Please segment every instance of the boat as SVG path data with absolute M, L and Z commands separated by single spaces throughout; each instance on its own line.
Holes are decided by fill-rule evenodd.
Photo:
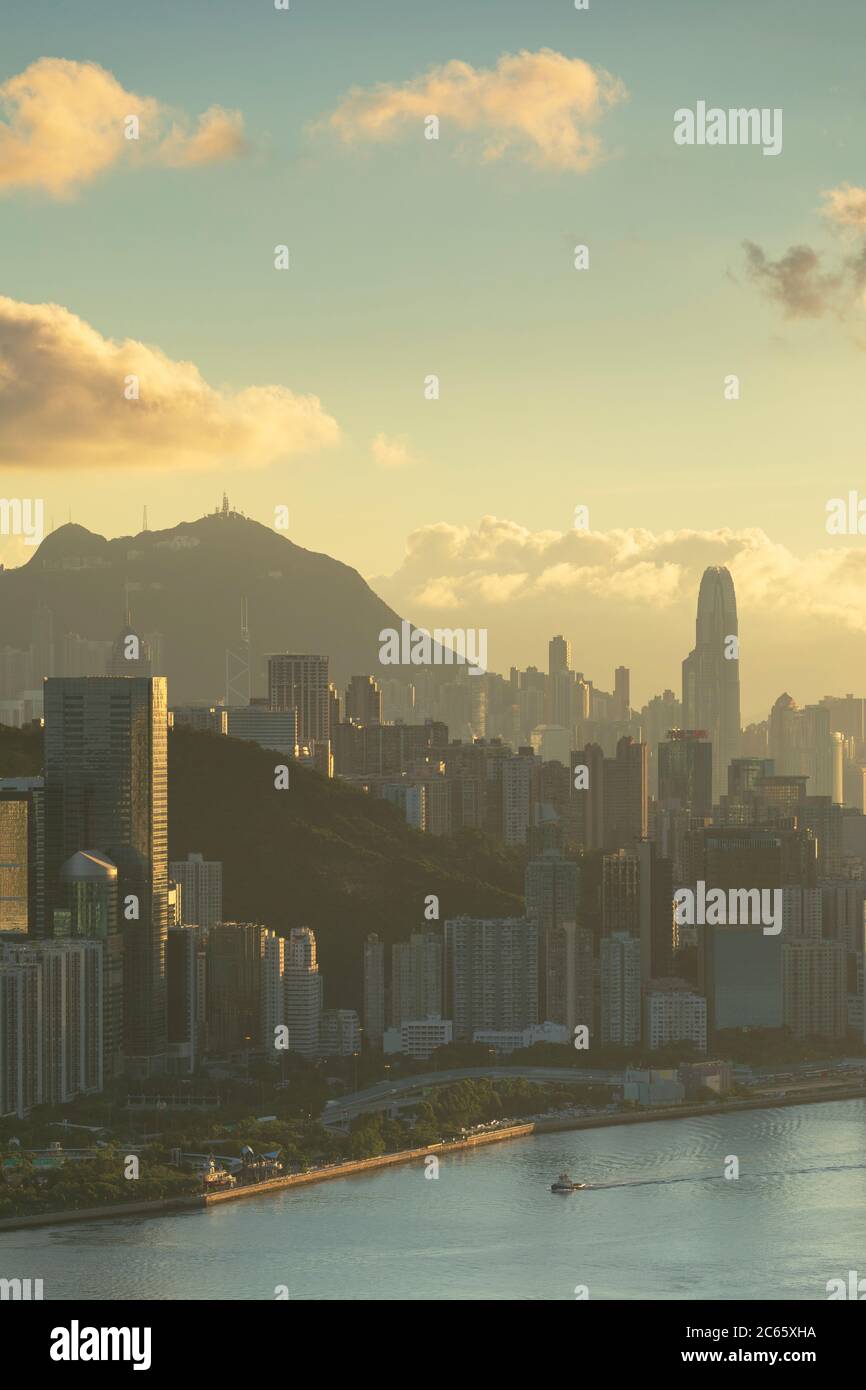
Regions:
M 568 1173 L 563 1172 L 559 1176 L 556 1182 L 553 1183 L 550 1190 L 555 1193 L 568 1193 L 579 1190 L 585 1189 L 586 1183 L 572 1181 Z

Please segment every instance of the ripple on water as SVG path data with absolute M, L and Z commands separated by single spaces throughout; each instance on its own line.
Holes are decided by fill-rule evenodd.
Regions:
M 826 1280 L 863 1266 L 866 1246 L 866 1102 L 852 1101 L 545 1135 L 442 1158 L 438 1180 L 425 1179 L 423 1164 L 410 1165 L 171 1218 L 140 1218 L 10 1233 L 0 1238 L 0 1276 L 42 1277 L 49 1298 L 272 1299 L 277 1285 L 287 1285 L 292 1300 L 573 1299 L 575 1286 L 587 1285 L 593 1299 L 824 1299 Z M 582 1181 L 609 1185 L 559 1198 L 549 1192 L 550 1181 L 564 1168 Z M 729 1154 L 740 1160 L 740 1179 L 727 1182 L 721 1174 Z

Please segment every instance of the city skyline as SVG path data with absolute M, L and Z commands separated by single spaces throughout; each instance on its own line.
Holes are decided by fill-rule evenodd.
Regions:
M 645 565 L 635 558 L 634 547 L 622 536 L 610 547 L 606 539 L 579 532 L 561 538 L 555 550 L 562 555 L 569 543 L 603 549 L 613 555 L 618 546 L 629 552 L 625 568 L 558 561 L 549 567 L 557 582 L 540 580 L 529 595 L 522 618 L 502 617 L 509 606 L 501 596 L 474 579 L 475 597 L 453 608 L 435 606 L 433 617 L 425 605 L 400 609 L 401 597 L 392 584 L 367 581 L 371 590 L 424 630 L 461 628 L 461 619 L 486 620 L 475 631 L 490 632 L 490 655 L 485 669 L 506 673 L 511 666 L 547 668 L 549 639 L 541 622 L 550 632 L 591 629 L 589 638 L 569 639 L 573 667 L 601 686 L 625 657 L 639 706 L 668 687 L 679 691 L 683 653 L 693 646 L 695 596 L 709 570 L 730 572 L 745 625 L 739 635 L 745 663 L 741 697 L 743 725 L 762 721 L 781 694 L 792 690 L 799 705 L 813 703 L 832 693 L 848 693 L 857 683 L 857 666 L 851 649 L 828 624 L 822 603 L 798 605 L 803 588 L 789 577 L 772 588 L 757 551 L 744 566 L 740 555 L 729 561 L 730 539 L 692 536 L 687 566 L 661 561 L 664 568 L 678 571 L 670 595 L 656 597 L 652 611 L 665 613 L 663 642 L 645 621 L 634 633 L 628 629 Z M 20 559 L 23 566 L 39 556 L 39 548 L 27 547 Z M 836 606 L 844 625 L 856 621 L 843 604 Z M 274 537 L 298 544 L 280 528 L 267 527 Z M 808 641 L 811 659 L 803 668 L 799 649 Z M 159 545 L 159 529 L 153 527 L 146 534 Z M 569 608 L 579 604 L 581 610 L 569 619 Z M 139 609 L 147 600 L 132 593 Z M 130 607 L 128 587 L 121 604 Z M 668 546 L 659 544 L 660 554 L 668 554 Z M 177 533 L 177 522 L 164 533 Z M 6 565 L 8 573 L 22 566 Z M 578 584 L 573 573 L 584 575 Z M 0 556 L 5 538 L 0 534 Z
M 3 59 L 0 136 L 10 164 L 0 183 L 10 253 L 0 339 L 4 364 L 0 466 L 4 496 L 45 497 L 46 512 L 109 535 L 135 534 L 145 504 L 155 528 L 203 513 L 224 490 L 266 525 L 286 505 L 292 539 L 357 567 L 384 599 L 417 622 L 500 628 L 501 665 L 539 663 L 537 625 L 562 630 L 560 598 L 594 629 L 633 649 L 632 670 L 653 669 L 645 618 L 659 609 L 685 625 L 694 578 L 710 563 L 730 566 L 741 598 L 748 717 L 773 700 L 772 667 L 805 650 L 846 690 L 864 675 L 861 538 L 827 532 L 827 504 L 859 488 L 857 395 L 862 309 L 846 268 L 859 249 L 862 201 L 856 157 L 858 4 L 834 5 L 836 47 L 817 12 L 769 0 L 758 23 L 744 4 L 686 30 L 674 0 L 653 6 L 597 6 L 583 14 L 554 1 L 498 4 L 495 26 L 456 0 L 400 25 L 396 0 L 364 7 L 383 39 L 372 51 L 354 6 L 338 10 L 346 45 L 333 49 L 326 6 L 248 18 L 230 4 L 157 5 L 160 20 L 93 0 L 79 23 L 49 7 L 52 56 L 44 57 L 38 4 L 16 24 Z M 699 97 L 785 109 L 784 148 L 774 160 L 753 149 L 684 150 L 673 142 L 674 112 Z M 158 395 L 162 425 L 149 435 L 120 385 L 130 371 Z M 50 145 L 51 114 L 59 101 L 78 112 L 78 147 Z M 493 117 L 502 85 L 520 97 L 506 135 L 497 141 Z M 441 109 L 439 140 L 426 140 L 414 94 Z M 461 108 L 453 81 L 428 76 L 457 62 L 476 104 Z M 557 94 L 551 121 L 531 104 L 534 73 Z M 0 562 L 19 564 L 30 554 L 20 538 L 0 534 Z M 111 120 L 142 117 L 138 143 L 110 133 Z M 41 406 L 17 384 L 42 361 Z M 790 37 L 785 69 L 774 65 L 777 26 Z M 752 43 L 744 66 L 737 15 L 748 16 Z M 589 508 L 589 531 L 581 540 L 572 527 L 575 507 Z M 574 270 L 575 245 L 589 247 L 589 270 Z M 45 237 L 61 238 L 73 253 L 54 257 Z M 440 377 L 440 399 L 424 399 L 429 374 Z M 273 268 L 276 246 L 291 254 L 287 272 Z M 739 377 L 740 399 L 724 398 L 730 373 Z
M 671 0 L 172 0 L 32 0 L 7 17 L 0 67 L 0 196 L 5 250 L 0 312 L 0 1301 L 60 1300 L 49 1357 L 208 1372 L 226 1337 L 152 1338 L 178 1302 L 231 1302 L 238 1351 L 262 1301 L 593 1301 L 605 1333 L 631 1320 L 656 1360 L 816 1361 L 844 1344 L 837 1318 L 815 1354 L 811 1302 L 861 1297 L 866 1049 L 866 497 L 859 411 L 866 335 L 866 179 L 862 164 L 864 0 L 731 0 L 721 7 Z M 103 1308 L 88 1328 L 77 1301 Z

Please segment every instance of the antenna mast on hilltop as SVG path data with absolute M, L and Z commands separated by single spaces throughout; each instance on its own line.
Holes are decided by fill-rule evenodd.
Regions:
M 142 531 L 147 532 L 149 528 L 148 523 L 148 509 L 146 504 L 144 504 L 143 509 Z
M 226 648 L 225 706 L 249 705 L 251 697 L 250 641 L 248 619 L 248 603 L 246 597 L 241 597 L 240 641 L 236 646 Z
M 230 503 L 227 493 L 223 492 L 221 504 L 217 507 L 212 515 L 224 518 L 234 518 L 239 517 L 243 518 L 245 514 Z

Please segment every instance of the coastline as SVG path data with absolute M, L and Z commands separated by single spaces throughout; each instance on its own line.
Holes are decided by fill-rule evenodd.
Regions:
M 107 1219 L 114 1220 L 135 1216 L 175 1215 L 185 1211 L 199 1211 L 231 1201 L 283 1191 L 289 1188 L 323 1182 L 423 1160 L 430 1156 L 459 1152 L 533 1135 L 666 1121 L 754 1110 L 862 1099 L 866 1099 L 866 1086 L 827 1088 L 780 1097 L 742 1098 L 714 1103 L 679 1106 L 592 1116 L 533 1121 L 483 1133 L 464 1139 L 439 1142 L 424 1148 L 405 1150 L 288 1175 L 225 1191 L 95 1208 L 86 1208 L 0 1219 L 0 1234 L 14 1230 Z

